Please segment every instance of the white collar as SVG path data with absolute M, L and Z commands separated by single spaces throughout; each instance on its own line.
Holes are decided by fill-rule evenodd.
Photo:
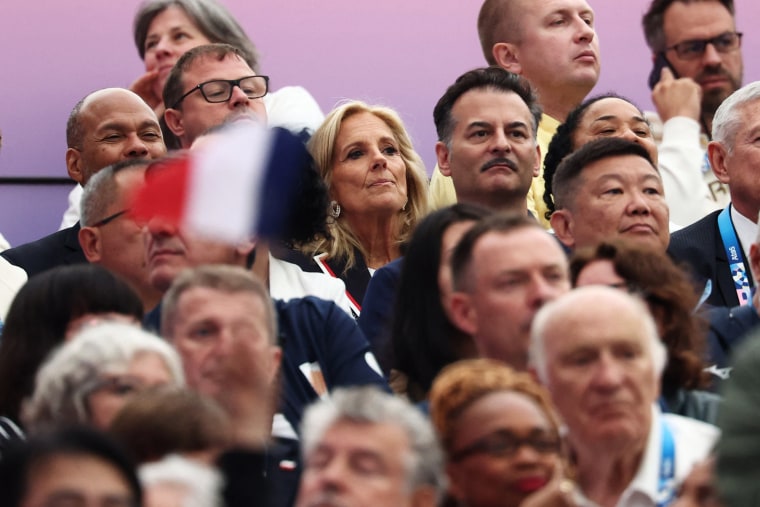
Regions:
M 733 205 L 731 205 L 731 219 L 738 238 L 742 247 L 745 265 L 751 276 L 751 271 L 749 268 L 749 256 L 750 246 L 754 243 L 757 236 L 758 225 L 748 218 L 739 213 Z

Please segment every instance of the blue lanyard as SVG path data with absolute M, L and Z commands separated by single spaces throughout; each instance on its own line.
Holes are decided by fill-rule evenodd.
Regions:
M 738 300 L 741 306 L 747 305 L 751 298 L 751 293 L 749 281 L 741 247 L 737 238 L 730 216 L 730 205 L 720 212 L 718 219 L 719 230 L 728 261 Z
M 664 419 L 661 419 L 661 456 L 657 498 L 657 507 L 664 507 L 670 504 L 674 499 L 676 495 L 675 472 L 675 442 L 671 431 Z

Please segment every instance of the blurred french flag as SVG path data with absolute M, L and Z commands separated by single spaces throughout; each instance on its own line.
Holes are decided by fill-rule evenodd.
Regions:
M 300 172 L 310 168 L 311 158 L 302 141 L 288 130 L 280 128 L 269 129 L 252 122 L 240 122 L 208 135 L 201 145 L 180 156 L 167 158 L 150 166 L 146 174 L 145 185 L 135 193 L 130 212 L 139 221 L 145 222 L 157 218 L 210 239 L 232 243 L 254 236 L 277 238 L 289 221 L 293 199 Z

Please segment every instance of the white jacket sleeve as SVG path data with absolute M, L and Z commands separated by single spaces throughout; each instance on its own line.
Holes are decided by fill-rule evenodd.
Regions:
M 670 209 L 670 220 L 680 226 L 686 226 L 700 219 L 715 208 L 710 205 L 709 192 L 702 173 L 702 168 L 705 152 L 700 145 L 700 125 L 695 120 L 685 117 L 673 117 L 663 125 L 662 141 L 658 147 L 658 164 L 665 191 L 665 197 Z

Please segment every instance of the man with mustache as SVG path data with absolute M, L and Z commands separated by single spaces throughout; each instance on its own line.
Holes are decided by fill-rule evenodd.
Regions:
M 433 115 L 439 140 L 435 146 L 440 173 L 452 177 L 458 201 L 473 203 L 495 210 L 528 214 L 527 195 L 534 177 L 538 175 L 540 154 L 536 136 L 541 112 L 530 84 L 521 77 L 497 67 L 471 70 L 462 75 L 446 91 L 436 104 Z
M 596 35 L 593 10 L 586 0 L 558 0 L 546 1 L 524 0 L 484 0 L 480 9 L 477 24 L 478 34 L 485 60 L 491 66 L 497 66 L 526 78 L 539 95 L 543 113 L 540 117 L 537 138 L 543 156 L 547 150 L 549 143 L 559 124 L 565 121 L 567 114 L 584 99 L 596 84 L 599 77 L 600 67 L 599 39 Z M 435 207 L 451 204 L 459 194 L 458 188 L 454 197 L 451 191 L 451 181 L 435 169 L 431 181 L 431 204 Z M 528 207 L 545 226 L 549 226 L 543 215 L 547 210 L 543 201 L 544 185 L 541 161 L 538 176 L 533 179 L 531 188 L 527 195 Z
M 730 0 L 654 0 L 642 20 L 645 37 L 654 61 L 667 68 L 660 77 L 657 66 L 651 79 L 659 80 L 653 91 L 653 100 L 660 118 L 651 118 L 655 132 L 661 129 L 663 142 L 668 142 L 668 136 L 683 136 L 692 131 L 694 150 L 704 150 L 711 134 L 713 117 L 720 104 L 732 93 L 742 86 L 743 64 L 741 50 L 741 33 L 736 31 L 734 1 Z M 709 190 L 710 209 L 716 209 L 726 205 L 730 199 L 728 188 L 710 171 L 710 161 L 704 156 L 702 167 L 703 176 Z M 684 113 L 683 105 L 689 88 L 696 88 L 701 94 L 701 103 L 699 108 L 688 114 Z M 668 129 L 669 120 L 677 116 L 693 117 L 694 122 L 684 118 L 676 119 L 679 123 L 677 130 Z M 668 92 L 680 87 L 681 93 Z M 662 125 L 656 128 L 661 119 Z

